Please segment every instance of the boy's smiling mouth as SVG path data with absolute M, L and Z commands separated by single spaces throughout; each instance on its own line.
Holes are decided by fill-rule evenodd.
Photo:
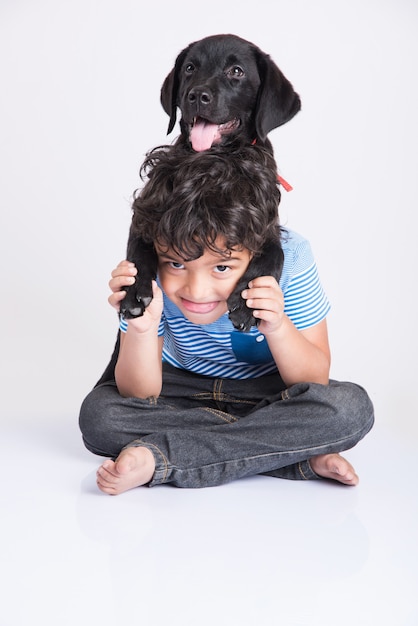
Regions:
M 216 309 L 219 304 L 219 301 L 201 302 L 197 302 L 191 301 L 182 297 L 181 302 L 184 309 L 191 313 L 202 314 L 206 314 L 210 313 Z

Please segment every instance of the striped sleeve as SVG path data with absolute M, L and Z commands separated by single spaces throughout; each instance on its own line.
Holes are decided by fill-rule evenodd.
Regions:
M 313 326 L 317 324 L 325 318 L 330 309 L 330 304 L 320 282 L 316 264 L 313 262 L 307 269 L 293 276 L 289 282 L 284 294 L 285 302 L 285 312 L 299 330 L 305 329 Z
M 128 322 L 121 314 L 119 322 L 119 328 L 121 332 L 126 333 L 128 328 Z

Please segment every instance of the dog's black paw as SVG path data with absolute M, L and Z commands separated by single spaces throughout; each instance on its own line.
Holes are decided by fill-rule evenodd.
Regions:
M 246 301 L 241 297 L 240 293 L 233 292 L 228 300 L 229 318 L 236 329 L 247 333 L 253 325 L 254 326 L 258 324 L 258 320 L 256 320 L 252 314 L 252 310 L 246 305 Z
M 147 306 L 151 303 L 153 297 L 152 292 L 152 285 L 147 286 L 143 284 L 139 286 L 138 281 L 131 286 L 124 288 L 127 292 L 125 297 L 120 304 L 120 315 L 127 319 L 137 318 L 143 315 Z

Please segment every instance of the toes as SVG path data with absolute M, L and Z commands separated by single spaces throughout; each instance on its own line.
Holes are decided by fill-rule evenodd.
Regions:
M 155 462 L 152 453 L 145 448 L 128 448 L 121 453 L 115 461 L 107 460 L 101 465 L 97 471 L 97 486 L 104 492 L 113 495 L 118 495 L 130 489 L 144 485 L 150 481 L 155 469 Z
M 108 460 L 101 465 L 97 471 L 97 475 L 101 477 L 103 480 L 110 481 L 117 479 L 117 475 L 114 461 Z
M 353 484 L 354 485 L 358 483 L 358 478 L 354 471 L 350 468 L 346 468 L 338 465 L 335 465 L 332 469 L 332 473 L 335 475 L 335 479 L 345 484 L 349 485 Z
M 349 462 L 338 454 L 331 454 L 329 455 L 321 455 L 311 460 L 313 469 L 316 473 L 324 478 L 332 479 L 347 485 L 358 485 L 359 479 L 353 468 Z
M 96 476 L 96 482 L 99 488 L 106 493 L 112 493 L 112 494 L 116 492 L 116 486 L 118 482 L 118 478 L 115 473 L 115 463 L 109 459 L 102 464 L 97 471 Z
M 97 478 L 96 483 L 99 489 L 103 492 L 110 495 L 114 495 L 118 494 L 116 485 L 112 482 L 107 481 L 106 479 L 102 477 L 100 473 L 98 471 L 97 475 Z

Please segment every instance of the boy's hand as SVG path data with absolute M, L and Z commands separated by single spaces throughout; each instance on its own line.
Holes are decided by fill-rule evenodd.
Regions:
M 123 288 L 133 284 L 138 271 L 134 264 L 126 260 L 120 262 L 111 274 L 112 277 L 109 282 L 109 286 L 112 292 L 108 299 L 109 304 L 119 312 L 121 301 L 126 297 L 126 290 Z M 146 309 L 144 315 L 138 318 L 129 319 L 129 324 L 133 326 L 139 331 L 143 332 L 149 329 L 155 323 L 159 323 L 163 308 L 163 303 L 162 292 L 155 281 L 153 281 L 153 298 L 150 304 Z
M 270 276 L 262 276 L 254 279 L 249 283 L 248 288 L 241 293 L 243 299 L 245 299 L 247 306 L 253 309 L 253 316 L 260 321 L 258 325 L 260 332 L 267 335 L 276 331 L 281 327 L 284 317 L 284 299 L 282 291 L 274 277 Z

